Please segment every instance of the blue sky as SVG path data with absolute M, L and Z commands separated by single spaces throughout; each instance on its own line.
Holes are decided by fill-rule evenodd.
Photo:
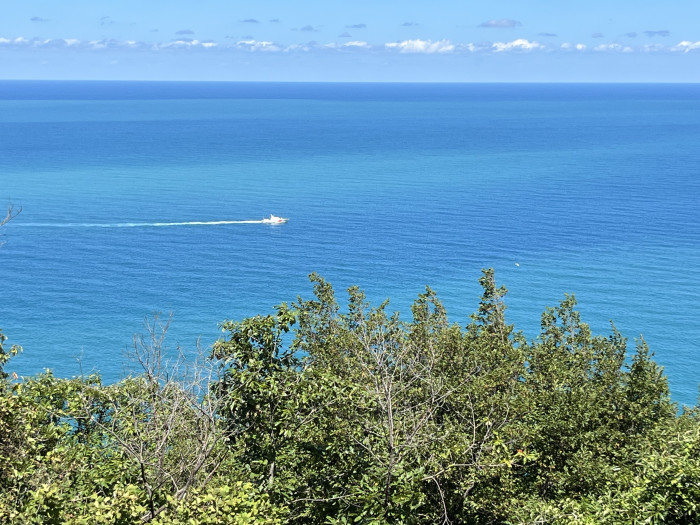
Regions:
M 452 0 L 415 1 L 359 0 L 236 1 L 212 0 L 187 1 L 133 0 L 110 1 L 90 0 L 3 0 L 0 9 L 0 79 L 100 79 L 320 81 L 599 82 L 700 82 L 700 0 L 572 1 L 485 0 L 472 2 Z

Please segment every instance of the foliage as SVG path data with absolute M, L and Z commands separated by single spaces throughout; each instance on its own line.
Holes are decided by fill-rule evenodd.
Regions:
M 204 490 L 194 490 L 188 500 L 170 500 L 171 507 L 151 522 L 155 525 L 188 525 L 194 523 L 204 525 L 247 525 L 251 524 L 262 525 L 275 525 L 282 524 L 285 513 L 283 509 L 272 506 L 265 495 L 260 494 L 253 484 L 239 481 L 225 486 L 209 487 Z
M 574 309 L 575 299 L 568 296 L 559 307 L 547 309 L 542 318 L 541 336 L 527 348 L 528 368 L 524 379 L 528 411 L 523 429 L 540 458 L 523 469 L 529 491 L 545 499 L 590 493 L 614 475 L 611 469 L 628 461 L 630 448 L 635 448 L 642 433 L 661 421 L 669 421 L 676 410 L 670 402 L 666 382 L 650 359 L 646 345 L 641 342 L 629 368 L 625 366 L 626 341 L 613 326 L 610 337 L 592 336 L 589 328 Z
M 79 511 L 90 515 L 89 506 L 99 498 L 112 496 L 115 490 L 129 478 L 130 473 L 119 457 L 101 451 L 102 440 L 87 427 L 77 424 L 73 416 L 80 404 L 80 391 L 99 380 L 93 377 L 82 380 L 62 380 L 47 373 L 14 384 L 4 392 L 0 405 L 0 419 L 6 439 L 2 442 L 0 488 L 0 522 L 17 523 L 62 523 L 78 517 Z M 121 495 L 117 503 L 123 504 Z
M 581 320 L 572 295 L 542 314 L 540 336 L 529 342 L 506 321 L 505 288 L 496 285 L 493 271 L 485 270 L 480 282 L 484 291 L 477 310 L 465 326 L 449 323 L 445 310 L 430 287 L 417 296 L 408 321 L 388 311 L 388 301 L 373 308 L 358 287 L 349 288 L 347 305 L 340 307 L 331 284 L 312 274 L 314 297 L 278 306 L 273 314 L 223 323 L 224 337 L 215 344 L 207 361 L 169 352 L 164 343 L 169 320 L 148 322 L 146 335 L 136 338 L 132 356 L 137 372 L 118 383 L 104 386 L 97 376 L 62 380 L 48 373 L 13 381 L 0 374 L 0 523 L 232 523 L 325 523 L 584 524 L 695 523 L 700 522 L 700 408 L 679 413 L 669 397 L 667 382 L 643 339 L 632 353 L 614 325 L 608 336 L 596 336 Z M 0 333 L 0 369 L 17 350 L 2 348 L 5 338 Z
M 4 385 L 9 375 L 4 371 L 4 367 L 7 362 L 14 356 L 21 352 L 21 348 L 17 345 L 13 345 L 8 349 L 4 344 L 8 337 L 3 334 L 0 328 L 0 385 Z

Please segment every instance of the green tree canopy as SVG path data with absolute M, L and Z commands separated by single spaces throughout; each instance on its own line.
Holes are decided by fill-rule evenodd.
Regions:
M 468 524 L 585 524 L 698 523 L 700 494 L 700 409 L 679 412 L 669 395 L 667 381 L 643 339 L 630 352 L 625 338 L 612 326 L 609 335 L 594 335 L 581 318 L 572 295 L 542 314 L 540 335 L 529 341 L 506 320 L 505 288 L 496 284 L 493 270 L 484 270 L 480 282 L 484 291 L 475 313 L 464 324 L 452 323 L 433 289 L 418 294 L 407 320 L 389 310 L 388 301 L 373 307 L 358 287 L 349 288 L 347 303 L 340 305 L 331 284 L 312 274 L 313 296 L 278 305 L 273 313 L 222 323 L 224 336 L 212 347 L 207 359 L 190 359 L 166 346 L 167 321 L 156 319 L 147 325 L 147 335 L 134 339 L 135 374 L 107 386 L 96 376 L 60 380 L 50 373 L 14 380 L 0 373 L 0 523 L 131 523 Z M 3 347 L 6 338 L 0 334 L 0 371 L 18 348 Z

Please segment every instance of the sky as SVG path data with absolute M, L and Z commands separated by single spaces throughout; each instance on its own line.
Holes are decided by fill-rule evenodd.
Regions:
M 568 0 L 295 0 L 198 0 L 0 0 L 0 79 L 135 80 L 434 82 L 700 82 L 700 0 L 590 0 L 575 2 Z

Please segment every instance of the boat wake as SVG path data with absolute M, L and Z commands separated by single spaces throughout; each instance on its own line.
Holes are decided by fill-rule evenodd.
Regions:
M 12 226 L 23 227 L 62 228 L 137 228 L 160 227 L 193 226 L 208 226 L 238 224 L 264 224 L 268 222 L 264 220 L 222 220 L 218 221 L 198 221 L 176 222 L 154 222 L 144 223 L 140 222 L 110 223 L 24 223 L 18 222 Z

